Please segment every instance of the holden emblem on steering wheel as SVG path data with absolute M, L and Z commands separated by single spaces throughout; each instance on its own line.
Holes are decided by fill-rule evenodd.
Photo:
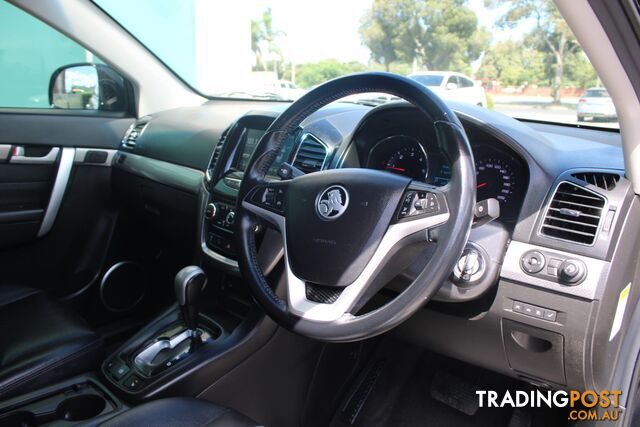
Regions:
M 338 218 L 346 211 L 349 200 L 349 196 L 347 191 L 344 187 L 337 185 L 329 187 L 320 193 L 317 199 L 316 206 L 317 213 L 322 219 L 329 220 L 333 220 Z

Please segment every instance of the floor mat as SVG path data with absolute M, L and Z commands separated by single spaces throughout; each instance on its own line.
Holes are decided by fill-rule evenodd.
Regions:
M 369 365 L 372 369 L 384 361 L 384 369 L 377 373 L 374 387 L 366 393 L 367 397 L 364 402 L 358 401 L 357 417 L 353 417 L 354 403 L 348 399 L 343 407 L 346 412 L 340 412 L 333 418 L 332 427 L 352 426 L 359 427 L 382 426 L 405 427 L 422 426 L 453 427 L 465 426 L 492 427 L 522 427 L 559 426 L 566 425 L 566 419 L 555 411 L 544 409 L 535 410 L 479 407 L 475 391 L 481 389 L 494 390 L 501 394 L 506 390 L 526 390 L 528 385 L 499 374 L 433 354 L 396 341 L 383 343 Z M 356 399 L 362 399 L 362 390 L 356 386 L 350 395 Z

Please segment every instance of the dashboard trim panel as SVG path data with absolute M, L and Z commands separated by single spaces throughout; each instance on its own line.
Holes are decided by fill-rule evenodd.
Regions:
M 114 157 L 113 166 L 114 167 L 171 187 L 193 194 L 199 194 L 205 175 L 202 171 L 179 165 L 134 154 L 118 151 Z

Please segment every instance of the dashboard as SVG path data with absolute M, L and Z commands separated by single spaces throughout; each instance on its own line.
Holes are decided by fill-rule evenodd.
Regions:
M 393 332 L 410 341 L 447 355 L 540 385 L 555 387 L 582 387 L 608 383 L 608 360 L 617 350 L 617 338 L 610 342 L 610 325 L 622 287 L 633 280 L 634 267 L 628 265 L 628 253 L 638 253 L 640 207 L 626 178 L 619 133 L 521 122 L 486 109 L 451 103 L 470 141 L 476 168 L 476 200 L 495 199 L 500 203 L 499 219 L 472 229 L 457 269 L 428 305 Z M 256 144 L 287 104 L 278 103 L 214 100 L 202 106 L 159 113 L 133 126 L 139 136 L 133 145 L 128 138 L 115 156 L 112 181 L 116 192 L 146 215 L 152 215 L 159 236 L 178 222 L 195 226 L 199 262 L 239 277 L 234 229 L 238 190 Z M 432 121 L 406 103 L 390 103 L 375 107 L 337 102 L 313 114 L 289 137 L 268 172 L 270 179 L 279 180 L 278 167 L 286 161 L 307 173 L 335 168 L 371 168 L 402 175 L 436 186 L 446 186 L 450 178 L 450 161 L 438 145 Z M 378 296 L 383 299 L 403 291 L 430 256 L 430 244 L 426 242 L 397 255 L 402 272 L 384 277 L 388 283 Z M 277 273 L 277 255 L 282 248 L 270 238 L 267 227 L 256 228 L 258 245 L 276 254 L 265 270 Z M 560 273 L 562 264 L 577 266 L 583 275 L 572 283 Z M 541 343 L 548 349 L 542 352 L 527 348 L 527 343 Z M 466 276 L 460 272 L 471 265 L 479 270 Z M 526 337 L 518 343 L 512 337 Z

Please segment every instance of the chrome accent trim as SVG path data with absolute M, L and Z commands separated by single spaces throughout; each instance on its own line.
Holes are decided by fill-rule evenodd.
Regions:
M 37 235 L 39 237 L 46 235 L 52 228 L 59 210 L 69 179 L 73 165 L 73 161 L 75 156 L 75 148 L 63 147 L 56 176 L 50 198 L 45 213 L 44 217 Z
M 603 296 L 605 279 L 610 269 L 610 263 L 602 260 L 583 256 L 557 250 L 546 247 L 515 241 L 511 241 L 507 250 L 500 273 L 500 277 L 506 279 L 520 283 L 578 297 L 594 300 L 600 299 Z M 532 250 L 538 250 L 546 253 L 557 254 L 558 258 L 569 258 L 581 260 L 587 265 L 587 273 L 583 282 L 578 285 L 574 286 L 563 285 L 557 282 L 527 274 L 520 268 L 520 258 L 527 252 Z
M 565 179 L 558 181 L 547 200 L 544 207 L 543 214 L 541 217 L 540 223 L 536 231 L 538 237 L 546 238 L 586 247 L 592 247 L 597 243 L 604 220 L 609 209 L 609 201 L 607 197 L 580 184 Z M 559 187 L 564 183 L 573 185 L 593 194 L 603 199 L 605 203 L 601 209 L 602 213 L 600 217 L 593 241 L 591 244 L 587 244 L 557 237 L 550 236 L 541 232 L 547 217 L 550 206 L 554 199 Z
M 120 169 L 165 185 L 173 187 L 194 194 L 198 194 L 202 185 L 204 176 L 204 172 L 196 169 L 130 153 L 119 151 L 115 154 L 113 167 Z
M 12 155 L 9 161 L 10 163 L 21 164 L 52 164 L 57 160 L 60 149 L 59 147 L 52 147 L 51 149 L 45 156 L 39 157 L 24 156 L 23 152 Z M 23 147 L 17 147 L 19 149 Z
M 274 224 L 282 234 L 284 245 L 285 271 L 287 287 L 287 296 L 289 311 L 307 320 L 319 322 L 333 322 L 345 317 L 354 316 L 348 312 L 364 291 L 367 285 L 375 273 L 379 265 L 383 263 L 391 249 L 404 238 L 417 232 L 424 231 L 424 240 L 428 239 L 427 233 L 428 229 L 444 223 L 451 217 L 449 212 L 410 221 L 402 222 L 390 225 L 368 263 L 355 281 L 346 287 L 336 301 L 331 304 L 326 304 L 309 301 L 306 297 L 306 284 L 292 272 L 287 254 L 285 217 L 245 201 L 243 201 L 241 207 Z
M 185 329 L 183 332 L 170 338 L 161 338 L 148 346 L 137 355 L 134 360 L 136 365 L 149 366 L 154 366 L 154 361 L 160 352 L 169 349 L 173 349 L 186 340 L 194 338 L 199 335 L 198 331 L 189 329 Z
M 141 302 L 145 295 L 144 289 L 140 294 L 140 295 L 132 305 L 123 309 L 117 309 L 109 305 L 106 301 L 104 295 L 104 289 L 107 282 L 110 276 L 120 268 L 127 265 L 134 265 L 138 266 L 144 270 L 144 267 L 140 263 L 132 261 L 121 261 L 114 264 L 106 271 L 101 280 L 99 286 L 99 296 L 101 301 L 105 308 L 110 311 L 114 313 L 119 313 L 128 311 L 132 309 L 136 306 Z
M 0 161 L 8 159 L 9 155 L 10 155 L 12 146 L 9 144 L 0 144 Z
M 109 167 L 112 165 L 113 159 L 118 150 L 113 149 L 91 148 L 76 148 L 76 152 L 74 160 L 74 163 L 79 164 L 83 164 L 95 166 L 100 166 Z M 84 163 L 86 156 L 89 151 L 96 152 L 107 152 L 107 159 L 102 163 Z

